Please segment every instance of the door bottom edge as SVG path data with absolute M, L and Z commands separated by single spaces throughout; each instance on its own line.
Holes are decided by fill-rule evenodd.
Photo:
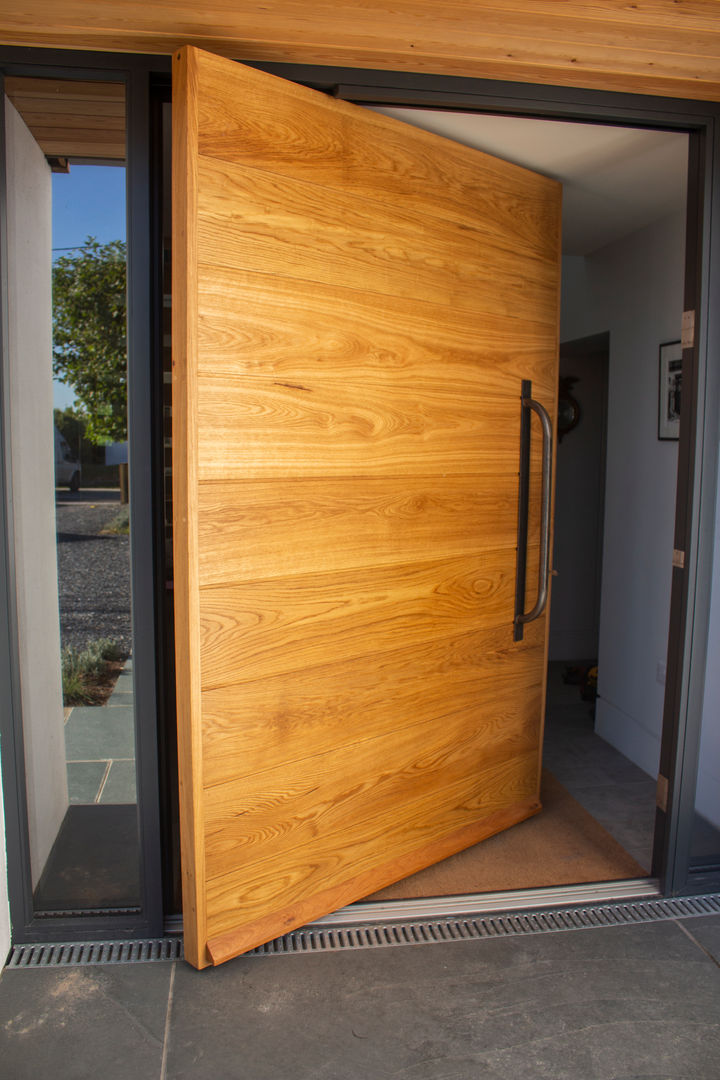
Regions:
M 361 901 L 340 909 L 308 925 L 312 927 L 326 927 L 357 923 L 378 922 L 402 918 L 440 918 L 460 915 L 471 916 L 502 911 L 525 911 L 561 905 L 588 904 L 662 896 L 659 880 L 654 878 L 631 879 L 486 893 L 463 894 L 434 897 L 365 902 Z

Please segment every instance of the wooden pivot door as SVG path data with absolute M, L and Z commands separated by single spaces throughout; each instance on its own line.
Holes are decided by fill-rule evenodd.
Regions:
M 546 631 L 544 615 L 526 627 L 523 641 L 514 641 L 522 380 L 554 416 L 557 348 L 560 190 L 555 182 L 412 127 L 189 47 L 174 58 L 174 437 L 175 577 L 185 954 L 198 967 L 226 960 L 488 837 L 538 812 Z M 531 438 L 527 605 L 532 607 L 538 556 L 540 453 L 534 418 Z

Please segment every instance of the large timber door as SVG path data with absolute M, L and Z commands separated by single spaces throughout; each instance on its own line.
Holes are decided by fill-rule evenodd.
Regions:
M 529 623 L 520 642 L 514 632 L 523 379 L 553 416 L 556 396 L 560 187 L 549 179 L 398 122 L 189 47 L 174 59 L 174 371 L 175 577 L 185 954 L 198 967 L 220 962 L 407 875 L 528 817 L 539 809 L 546 617 Z M 533 422 L 527 597 L 532 607 L 539 546 L 540 442 Z

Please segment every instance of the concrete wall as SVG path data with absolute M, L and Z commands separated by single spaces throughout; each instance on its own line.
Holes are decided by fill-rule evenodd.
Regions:
M 9 334 L 12 482 L 21 693 L 28 793 L 30 847 L 33 884 L 38 880 L 68 806 L 62 705 L 54 489 L 54 451 L 52 413 L 51 172 L 41 151 L 14 107 L 6 101 L 8 204 Z
M 606 489 L 599 652 L 599 695 L 596 717 L 596 731 L 651 775 L 657 773 L 662 721 L 670 593 L 677 458 L 677 443 L 657 440 L 658 386 L 658 346 L 663 342 L 680 338 L 683 294 L 684 215 L 677 213 L 587 257 L 565 260 L 561 340 L 610 331 Z

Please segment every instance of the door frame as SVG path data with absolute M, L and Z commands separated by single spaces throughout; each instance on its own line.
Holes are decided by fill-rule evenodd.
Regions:
M 0 118 L 0 456 L 0 622 L 9 629 L 0 636 L 0 673 L 3 690 L 0 697 L 0 730 L 12 943 L 157 937 L 163 932 L 163 913 L 160 866 L 162 849 L 158 791 L 157 689 L 159 680 L 156 642 L 157 535 L 153 517 L 158 500 L 153 469 L 146 467 L 153 459 L 155 443 L 155 397 L 151 362 L 153 313 L 151 231 L 149 104 L 150 73 L 157 65 L 157 58 L 71 53 L 0 49 L 0 86 L 8 75 L 126 83 L 127 156 L 126 161 L 126 204 L 128 264 L 128 430 L 130 457 L 131 558 L 134 699 L 141 879 L 141 901 L 138 910 L 115 913 L 110 909 L 87 915 L 37 917 L 33 910 L 18 650 L 18 630 L 14 599 L 14 566 L 8 395 L 2 392 L 8 378 L 7 291 L 8 279 L 4 110 Z
M 690 142 L 685 308 L 696 310 L 694 347 L 683 352 L 693 410 L 680 435 L 675 549 L 686 553 L 684 568 L 674 568 L 660 773 L 667 779 L 667 798 L 657 812 L 655 863 L 663 893 L 674 895 L 718 887 L 718 876 L 691 875 L 689 851 L 698 764 L 714 546 L 720 382 L 720 103 L 465 78 L 286 64 L 254 64 L 258 68 L 361 105 L 405 105 L 604 124 L 613 124 L 689 132 Z M 19 710 L 16 625 L 12 598 L 13 566 L 11 505 L 7 502 L 7 415 L 0 416 L 0 497 L 0 617 L 10 636 L 0 635 L 1 712 L 0 727 L 13 938 L 14 942 L 156 935 L 162 928 L 161 862 L 167 878 L 170 805 L 159 806 L 158 775 L 167 769 L 167 734 L 172 719 L 163 708 L 161 632 L 165 595 L 158 524 L 161 519 L 162 480 L 158 451 L 158 326 L 163 296 L 158 295 L 157 252 L 152 243 L 155 209 L 150 88 L 168 81 L 170 57 L 0 47 L 0 74 L 127 81 L 129 346 L 134 383 L 129 396 L 133 419 L 132 452 L 136 462 L 151 461 L 152 469 L 136 469 L 131 487 L 137 532 L 133 543 L 132 572 L 138 652 L 155 659 L 138 668 L 136 689 L 145 908 L 142 917 L 57 920 L 31 918 L 21 721 Z M 0 345 L 3 367 L 8 362 L 5 344 L 7 261 L 0 243 Z M 0 231 L 4 237 L 4 169 L 0 186 Z

